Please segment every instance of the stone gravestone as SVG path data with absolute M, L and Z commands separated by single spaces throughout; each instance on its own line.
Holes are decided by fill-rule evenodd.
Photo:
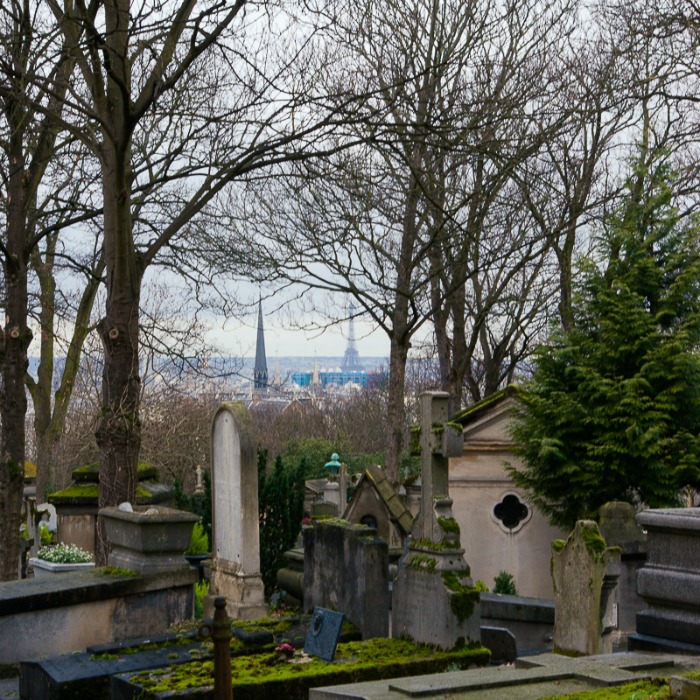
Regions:
M 599 510 L 598 524 L 601 535 L 609 546 L 621 547 L 621 571 L 617 586 L 618 612 L 618 628 L 613 634 L 613 646 L 626 646 L 626 638 L 636 631 L 636 615 L 648 607 L 644 600 L 637 594 L 637 575 L 646 560 L 646 536 L 635 522 L 636 510 L 634 506 L 625 502 L 610 502 L 603 505 Z
M 212 530 L 213 536 L 210 593 L 205 599 L 205 615 L 212 616 L 215 596 L 224 596 L 227 601 L 227 613 L 233 619 L 253 619 L 265 615 L 264 590 L 260 569 L 257 462 L 251 417 L 241 402 L 223 402 L 216 412 L 212 427 Z
M 412 539 L 402 560 L 393 588 L 393 614 L 392 637 L 407 636 L 417 642 L 430 644 L 447 649 L 461 643 L 480 640 L 479 593 L 474 587 L 460 542 L 460 530 L 452 512 L 452 503 L 448 490 L 448 458 L 463 453 L 463 438 L 461 426 L 447 423 L 448 394 L 443 392 L 422 392 L 421 397 L 421 420 L 419 442 L 422 465 L 421 476 L 422 480 L 421 509 L 412 529 Z
M 617 611 L 616 588 L 620 570 L 620 547 L 608 547 L 601 536 L 595 521 L 582 520 L 577 522 L 574 530 L 566 541 L 558 540 L 553 543 L 552 573 L 555 603 L 554 652 L 574 656 L 612 653 L 612 632 L 617 628 Z
M 345 615 L 341 613 L 325 609 L 317 606 L 313 612 L 311 624 L 304 645 L 304 652 L 328 662 L 333 660 Z
M 366 526 L 335 520 L 329 521 L 317 520 L 312 527 L 303 528 L 304 555 L 303 606 L 305 611 L 310 611 L 316 607 L 328 607 L 344 612 L 346 617 L 360 630 L 363 639 L 388 636 L 389 626 L 388 548 L 386 542 L 377 536 L 375 530 Z

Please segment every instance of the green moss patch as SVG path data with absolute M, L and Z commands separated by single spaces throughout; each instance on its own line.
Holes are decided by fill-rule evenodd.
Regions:
M 480 591 L 474 586 L 462 582 L 461 578 L 469 574 L 452 571 L 446 571 L 441 574 L 443 582 L 450 592 L 450 606 L 452 611 L 461 623 L 470 618 L 473 614 L 475 605 L 480 602 Z
M 362 642 L 349 642 L 338 645 L 335 660 L 330 663 L 314 658 L 304 663 L 296 663 L 308 660 L 298 657 L 288 661 L 280 661 L 274 653 L 250 655 L 232 660 L 233 695 L 238 700 L 271 700 L 283 697 L 287 700 L 307 699 L 308 688 L 378 679 L 440 672 L 449 668 L 466 668 L 488 664 L 490 652 L 479 645 L 464 647 L 458 650 L 444 651 L 398 639 L 375 639 Z M 130 682 L 145 700 L 157 700 L 161 698 L 188 698 L 213 697 L 213 662 L 207 661 L 201 663 L 183 664 L 159 673 L 143 672 L 130 676 Z
M 442 530 L 446 533 L 459 535 L 461 532 L 460 527 L 458 523 L 455 518 L 448 518 L 438 517 L 438 523 Z
M 565 695 L 549 696 L 541 700 L 588 700 L 666 700 L 670 697 L 668 681 L 662 678 L 655 678 L 645 681 L 639 681 L 618 686 L 602 688 L 602 689 L 581 692 Z

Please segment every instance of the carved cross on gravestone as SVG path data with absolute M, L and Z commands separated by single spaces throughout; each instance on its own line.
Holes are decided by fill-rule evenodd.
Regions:
M 421 418 L 419 443 L 421 458 L 421 478 L 422 482 L 421 509 L 412 531 L 414 539 L 429 539 L 434 541 L 447 543 L 452 533 L 445 531 L 446 521 L 453 519 L 452 510 L 452 501 L 449 497 L 448 472 L 448 458 L 461 455 L 463 451 L 463 432 L 460 425 L 448 423 L 448 394 L 444 392 L 424 392 L 420 394 Z

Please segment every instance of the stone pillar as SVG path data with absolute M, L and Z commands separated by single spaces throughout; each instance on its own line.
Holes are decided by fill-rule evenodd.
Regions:
M 620 551 L 618 547 L 607 547 L 595 521 L 583 520 L 577 522 L 574 530 L 566 541 L 558 540 L 553 543 L 552 571 L 555 605 L 554 652 L 571 656 L 612 653 L 612 632 L 617 628 L 617 609 L 616 588 L 620 570 Z
M 421 507 L 412 529 L 412 539 L 401 562 L 393 588 L 392 603 L 393 614 L 392 637 L 408 636 L 414 641 L 452 649 L 457 644 L 480 640 L 479 594 L 474 587 L 460 541 L 460 530 L 452 512 L 452 503 L 448 490 L 448 457 L 463 454 L 463 438 L 461 426 L 447 423 L 448 394 L 443 392 L 422 392 L 421 397 L 421 424 L 418 444 L 422 460 L 421 480 L 422 484 Z
M 260 570 L 257 461 L 251 417 L 241 402 L 226 402 L 221 404 L 214 417 L 212 428 L 212 526 L 213 536 L 210 592 L 205 601 L 205 616 L 213 615 L 215 596 L 225 596 L 227 613 L 234 619 L 253 619 L 265 615 L 264 590 Z

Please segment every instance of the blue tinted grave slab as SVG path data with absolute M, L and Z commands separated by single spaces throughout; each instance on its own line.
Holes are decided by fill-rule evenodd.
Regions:
M 311 624 L 305 640 L 304 651 L 308 654 L 326 661 L 332 661 L 334 656 L 345 614 L 315 606 L 313 613 Z

